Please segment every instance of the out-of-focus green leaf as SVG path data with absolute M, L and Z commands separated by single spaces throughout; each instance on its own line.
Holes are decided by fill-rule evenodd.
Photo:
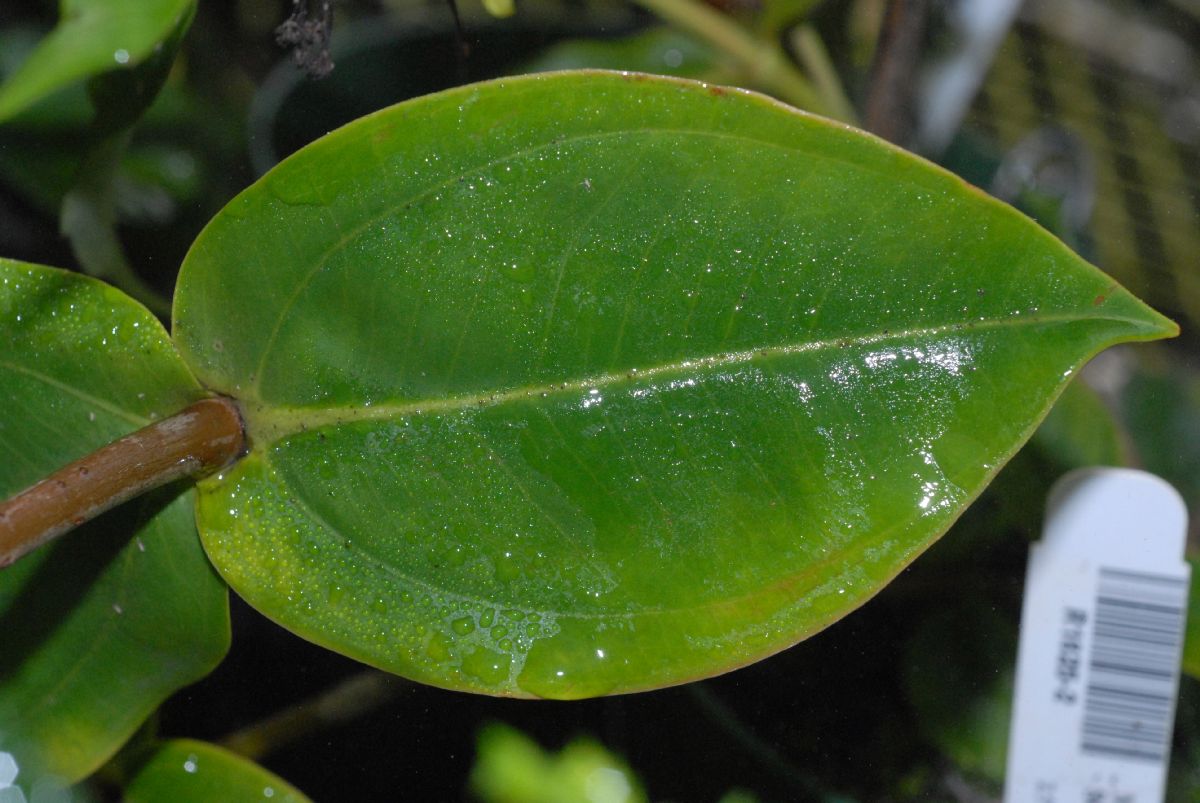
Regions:
M 1116 419 L 1100 397 L 1083 382 L 1076 380 L 1069 384 L 1034 435 L 1032 442 L 1064 470 L 1093 466 L 1120 466 L 1129 464 L 1127 449 Z
M 154 102 L 166 81 L 195 13 L 195 6 L 190 2 L 172 29 L 168 30 L 148 57 L 129 69 L 112 70 L 101 73 L 91 80 L 88 87 L 89 97 L 96 113 L 93 127 L 100 136 L 108 136 L 126 129 L 138 121 Z
M 0 123 L 58 90 L 89 77 L 106 72 L 136 67 L 155 53 L 155 49 L 197 10 L 193 0 L 60 0 L 59 23 L 0 87 Z
M 54 142 L 40 141 L 35 137 L 12 137 L 10 131 L 0 129 L 0 178 L 12 192 L 47 215 L 56 215 L 64 196 L 72 185 L 78 168 L 80 150 L 87 147 L 81 138 L 69 137 Z
M 1191 567 L 1191 574 L 1187 618 L 1186 622 L 1184 652 L 1182 658 L 1182 667 L 1183 671 L 1194 678 L 1200 679 L 1200 558 L 1192 556 L 1187 559 Z
M 741 790 L 731 790 L 723 795 L 719 800 L 719 803 L 758 803 L 759 798 L 752 793 Z
M 1175 328 L 1018 213 L 921 160 L 865 135 L 746 92 L 649 76 L 586 72 L 546 74 L 466 87 L 408 102 L 355 122 L 294 155 L 229 204 L 198 238 L 183 267 L 176 296 L 175 336 L 186 359 L 207 386 L 241 400 L 254 449 L 232 469 L 202 482 L 199 520 L 206 549 L 220 571 L 253 606 L 309 639 L 377 666 L 435 685 L 508 695 L 577 697 L 658 687 L 719 673 L 772 654 L 825 627 L 867 600 L 940 536 L 1024 441 L 1081 363 L 1107 344 L 1171 335 Z
M 1189 509 L 1191 540 L 1194 546 L 1200 512 L 1200 375 L 1190 363 L 1163 349 L 1157 355 L 1158 361 L 1137 364 L 1122 393 L 1121 412 L 1144 468 L 1169 481 L 1182 495 Z M 1194 553 L 1188 557 L 1193 566 L 1183 661 L 1183 670 L 1194 678 L 1200 677 L 1200 559 Z
M 105 96 L 103 91 L 90 97 L 81 83 L 71 90 L 56 93 L 0 127 L 0 180 L 8 189 L 46 214 L 57 215 L 64 196 L 77 181 L 81 161 L 96 145 L 96 133 L 91 127 L 95 112 L 93 101 Z M 113 178 L 115 203 L 121 222 L 162 221 L 164 205 L 174 210 L 180 202 L 194 200 L 201 192 L 199 159 L 182 144 L 180 132 L 194 132 L 214 120 L 214 115 L 178 87 L 166 86 L 140 119 L 139 140 L 133 143 Z M 23 38 L 11 32 L 0 31 L 0 53 Z M 119 104 L 127 114 L 137 111 L 126 98 Z M 143 84 L 141 97 L 150 95 Z M 156 213 L 147 214 L 147 207 L 155 207 Z
M 1180 680 L 1179 692 L 1176 704 L 1176 713 L 1165 799 L 1166 803 L 1196 803 L 1200 798 L 1200 683 L 1185 674 Z M 1193 563 L 1193 574 L 1198 567 Z
M 86 88 L 83 82 L 78 82 L 47 96 L 13 116 L 1 130 L 7 133 L 10 126 L 18 125 L 29 130 L 43 131 L 70 128 L 81 130 L 86 128 L 93 116 L 93 111 L 88 101 Z M 0 29 L 0 87 L 6 86 L 12 76 L 35 50 L 44 33 L 43 29 L 21 26 Z
M 481 0 L 486 11 L 494 17 L 505 18 L 512 16 L 515 11 L 514 0 Z
M 46 96 L 77 81 L 109 71 L 136 67 L 155 53 L 155 49 L 194 13 L 194 0 L 61 0 L 59 23 L 0 88 L 0 123 Z
M 477 760 L 471 775 L 471 787 L 486 803 L 642 803 L 647 800 L 637 778 L 624 762 L 597 743 L 583 739 L 572 742 L 556 755 L 545 752 L 531 739 L 506 726 L 494 725 L 480 733 Z
M 639 71 L 699 79 L 711 77 L 720 60 L 710 45 L 673 28 L 659 27 L 618 39 L 608 40 L 585 39 L 564 41 L 553 45 L 535 59 L 522 65 L 520 73 L 543 72 L 585 68 Z
M 759 29 L 764 36 L 771 37 L 776 37 L 792 25 L 804 21 L 814 8 L 819 5 L 820 0 L 766 0 L 762 4 L 762 9 L 758 23 Z
M 196 157 L 186 149 L 165 144 L 148 144 L 139 148 L 132 148 L 127 155 L 117 179 L 116 205 L 122 216 L 134 220 L 162 221 L 173 213 L 175 205 L 196 199 L 204 191 L 203 178 Z
M 210 672 L 224 654 L 229 643 L 227 591 L 204 556 L 195 531 L 192 491 L 170 488 L 130 503 L 0 571 L 0 751 L 15 755 L 25 787 L 49 776 L 74 783 L 106 761 L 170 693 Z M 114 288 L 77 274 L 0 259 L 0 499 L 16 493 L 59 467 L 160 416 L 170 415 L 203 395 L 154 316 Z
M 908 645 L 904 670 L 906 686 L 924 736 L 965 773 L 987 779 L 998 786 L 1004 778 L 1016 652 L 1016 635 L 1012 624 L 982 600 L 955 600 L 954 604 L 923 622 Z
M 170 314 L 168 302 L 139 276 L 127 260 L 116 230 L 117 214 L 116 194 L 118 170 L 131 138 L 130 128 L 151 104 L 164 83 L 178 48 L 194 14 L 194 6 L 189 4 L 176 24 L 157 45 L 149 57 L 129 70 L 105 72 L 92 80 L 89 90 L 96 116 L 92 126 L 95 142 L 82 161 L 73 186 L 63 197 L 59 229 L 70 241 L 75 257 L 86 272 L 108 280 L 160 315 Z
M 72 186 L 63 197 L 59 229 L 69 240 L 76 258 L 87 273 L 107 280 L 164 317 L 169 313 L 169 303 L 135 272 L 126 257 L 116 229 L 117 217 L 115 182 L 119 167 L 129 142 L 129 132 L 120 132 L 97 143 L 82 161 Z
M 122 798 L 127 803 L 196 803 L 269 801 L 273 803 L 306 803 L 309 798 L 279 777 L 248 760 L 213 744 L 187 739 L 166 741 L 155 749 L 124 788 Z
M 1169 481 L 1183 496 L 1194 517 L 1200 510 L 1200 373 L 1186 362 L 1164 353 L 1160 365 L 1141 364 L 1136 368 L 1124 390 L 1121 402 L 1122 414 L 1145 468 Z

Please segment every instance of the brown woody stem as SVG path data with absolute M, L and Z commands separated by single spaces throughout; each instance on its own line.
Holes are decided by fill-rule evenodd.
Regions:
M 241 417 L 231 400 L 212 398 L 197 402 L 173 416 L 151 424 L 68 465 L 0 504 L 0 567 L 8 566 L 25 554 L 73 528 L 134 497 L 178 479 L 210 473 L 232 461 L 244 450 L 245 436 Z

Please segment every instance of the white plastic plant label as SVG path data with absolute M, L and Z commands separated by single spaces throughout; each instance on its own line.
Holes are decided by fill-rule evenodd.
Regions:
M 1176 697 L 1188 594 L 1189 567 L 1183 559 L 1186 531 L 1186 508 L 1178 493 L 1160 478 L 1139 470 L 1104 468 L 1072 472 L 1056 484 L 1049 495 L 1043 540 L 1032 547 L 1027 570 L 1004 800 L 1008 803 L 1159 803 L 1163 800 Z

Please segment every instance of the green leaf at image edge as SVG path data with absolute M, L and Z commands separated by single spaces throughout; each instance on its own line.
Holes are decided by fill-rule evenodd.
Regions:
M 164 741 L 147 757 L 124 789 L 122 799 L 128 803 L 210 803 L 214 801 L 236 801 L 240 803 L 259 800 L 275 803 L 307 803 L 308 797 L 277 776 L 245 758 L 213 744 L 187 739 Z
M 1200 558 L 1190 555 L 1187 559 L 1191 568 L 1188 608 L 1185 631 L 1185 640 L 1182 658 L 1182 671 L 1193 678 L 1200 679 Z
M 436 685 L 515 696 L 577 697 L 658 687 L 719 673 L 778 651 L 828 625 L 868 599 L 941 534 L 1031 433 L 1078 366 L 1108 344 L 1170 336 L 1176 328 L 1024 217 L 934 166 L 868 136 L 743 91 L 638 75 L 583 72 L 539 75 L 465 87 L 402 104 L 350 124 L 289 158 L 229 204 L 199 237 L 183 266 L 175 301 L 175 336 L 183 356 L 205 385 L 240 400 L 254 449 L 234 468 L 200 484 L 199 522 L 205 547 L 220 572 L 252 605 L 306 638 L 376 666 Z
M 194 0 L 60 0 L 60 21 L 57 25 L 0 88 L 0 122 L 9 119 L 48 95 L 77 81 L 109 71 L 136 66 L 144 60 L 194 12 Z
M 117 509 L 0 572 L 0 751 L 13 754 L 19 767 L 18 783 L 26 788 L 48 775 L 69 784 L 86 776 L 109 758 L 169 694 L 209 673 L 223 657 L 229 645 L 228 593 L 203 553 L 196 534 L 192 490 L 166 488 Z M 159 322 L 139 304 L 106 284 L 65 271 L 0 259 L 0 499 L 17 492 L 67 463 L 159 417 L 170 415 L 204 395 L 178 356 Z
M 476 761 L 470 775 L 470 787 L 484 803 L 592 803 L 646 803 L 647 797 L 638 778 L 626 762 L 600 744 L 585 738 L 574 739 L 557 753 L 546 752 L 530 737 L 506 725 L 492 724 L 482 730 L 478 738 Z

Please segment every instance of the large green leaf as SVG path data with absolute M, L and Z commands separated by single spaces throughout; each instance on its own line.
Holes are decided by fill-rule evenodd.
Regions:
M 257 608 L 307 638 L 377 666 L 437 685 L 502 694 L 571 697 L 651 688 L 721 672 L 785 648 L 858 607 L 939 536 L 1031 432 L 1077 367 L 1098 350 L 1118 340 L 1163 337 L 1174 327 L 1022 216 L 931 165 L 868 136 L 741 91 L 636 75 L 564 72 L 471 86 L 409 102 L 355 122 L 294 155 L 237 198 L 204 230 L 184 263 L 175 301 L 177 343 L 203 383 L 241 400 L 254 449 L 239 465 L 200 484 L 199 520 L 205 548 L 224 577 Z
M 10 118 L 44 97 L 79 80 L 114 70 L 136 66 L 155 52 L 155 47 L 173 34 L 194 12 L 194 0 L 60 0 L 60 22 L 0 88 L 0 122 Z
M 177 739 L 164 742 L 153 750 L 123 790 L 122 799 L 127 803 L 208 803 L 214 801 L 235 801 L 242 803 L 259 800 L 274 803 L 304 803 L 310 799 L 279 777 L 246 759 L 216 745 L 188 739 Z
M 0 572 L 0 751 L 12 753 L 21 767 L 21 783 L 31 784 L 48 774 L 74 782 L 104 762 L 170 693 L 208 673 L 226 652 L 229 638 L 227 591 L 207 561 L 196 536 L 192 492 L 174 488 L 129 503 Z M 101 282 L 62 271 L 0 259 L 0 499 L 13 494 L 67 463 L 160 416 L 170 415 L 203 395 L 156 319 L 137 303 Z

